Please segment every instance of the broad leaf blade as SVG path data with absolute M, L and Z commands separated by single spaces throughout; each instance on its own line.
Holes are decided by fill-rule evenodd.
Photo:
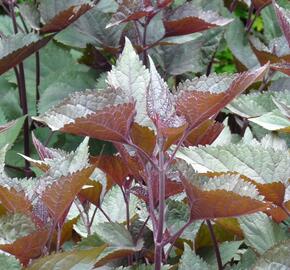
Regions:
M 256 250 L 260 254 L 262 254 L 270 248 L 280 242 L 287 239 L 287 233 L 277 224 L 270 219 L 266 214 L 262 213 L 257 213 L 248 216 L 240 217 L 239 222 L 242 230 L 243 230 L 246 242 L 248 244 Z
M 45 204 L 55 221 L 59 221 L 60 219 L 74 200 L 76 195 L 80 192 L 83 185 L 87 182 L 89 177 L 93 171 L 92 167 L 82 170 L 71 175 L 62 177 L 45 190 L 42 196 L 43 203 Z
M 4 73 L 24 60 L 42 47 L 46 45 L 51 38 L 51 36 L 46 36 L 48 37 L 43 38 L 33 33 L 27 34 L 18 33 L 18 34 L 11 36 L 7 38 L 2 38 L 0 42 L 0 75 Z
M 171 36 L 184 35 L 202 31 L 215 27 L 220 26 L 224 26 L 230 23 L 233 19 L 227 19 L 219 16 L 216 12 L 210 11 L 203 11 L 198 9 L 191 3 L 186 3 L 173 11 L 172 14 L 168 14 L 164 22 L 165 27 L 167 36 Z
M 62 30 L 74 22 L 81 16 L 93 7 L 92 3 L 83 0 L 81 1 L 68 0 L 64 1 L 50 0 L 42 0 L 39 7 L 40 13 L 45 22 L 45 24 L 40 30 L 41 33 L 49 33 L 58 32 Z
M 268 68 L 268 64 L 259 69 L 238 74 L 232 76 L 218 75 L 211 75 L 208 77 L 203 76 L 203 77 L 191 81 L 187 81 L 179 86 L 178 90 L 179 92 L 176 97 L 177 113 L 184 115 L 189 123 L 191 128 L 196 127 L 209 118 L 213 117 L 225 106 L 238 95 L 249 87 L 253 83 L 262 79 Z

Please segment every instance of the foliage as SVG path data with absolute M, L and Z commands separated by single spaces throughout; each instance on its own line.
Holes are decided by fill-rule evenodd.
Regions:
M 83 1 L 69 0 L 14 1 L 2 0 L 1 4 L 0 27 L 0 236 L 1 264 L 5 269 L 213 269 L 289 269 L 290 163 L 289 145 L 290 117 L 289 79 L 290 71 L 290 14 L 288 1 L 229 1 L 115 0 Z

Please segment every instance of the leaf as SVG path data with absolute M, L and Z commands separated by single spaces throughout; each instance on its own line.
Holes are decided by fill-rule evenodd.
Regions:
M 108 176 L 106 177 L 111 179 L 109 181 L 113 182 L 121 186 L 125 183 L 126 178 L 129 174 L 129 172 L 127 166 L 124 162 L 120 156 L 100 156 L 102 157 L 97 157 L 91 158 L 91 163 L 93 164 L 103 171 L 103 172 Z
M 102 246 L 95 248 L 84 250 L 74 250 L 76 251 L 58 253 L 35 260 L 30 267 L 27 268 L 27 270 L 57 270 L 57 268 L 68 269 L 92 269 L 100 253 L 105 249 L 106 245 L 102 245 Z
M 10 36 L 6 38 L 2 38 L 0 41 L 0 75 L 4 73 L 24 60 L 42 47 L 46 45 L 51 38 L 51 36 L 46 36 L 48 37 L 42 38 L 34 33 L 26 34 L 18 33 L 18 34 Z
M 271 183 L 278 180 L 284 183 L 288 181 L 290 174 L 290 169 L 288 165 L 290 161 L 290 157 L 288 152 L 270 149 L 266 149 L 260 145 L 238 144 L 240 145 L 228 144 L 230 145 L 219 146 L 193 147 L 185 148 L 181 148 L 179 153 L 177 156 L 191 164 L 200 172 L 212 171 L 217 172 L 225 172 L 227 171 L 236 172 L 245 176 L 262 184 L 265 183 Z
M 121 36 L 125 26 L 125 24 L 123 24 L 106 29 L 106 26 L 109 22 L 111 18 L 111 14 L 106 13 L 101 7 L 101 2 L 106 5 L 107 4 L 109 8 L 113 8 L 117 4 L 114 0 L 102 1 L 78 19 L 78 20 L 58 34 L 55 38 L 57 41 L 62 43 L 66 45 L 86 49 L 87 44 L 91 44 L 95 47 L 99 49 L 107 48 L 106 49 L 115 51 L 119 46 Z M 108 11 L 111 12 L 116 12 L 114 11 Z
M 135 120 L 138 124 L 146 126 L 152 126 L 152 124 L 146 113 L 146 93 L 150 80 L 149 73 L 145 66 L 143 65 L 133 47 L 129 39 L 126 38 L 125 42 L 125 46 L 122 53 L 118 59 L 116 64 L 108 74 L 108 84 L 115 88 L 120 88 L 124 94 L 128 97 L 132 97 L 136 102 L 136 108 L 138 108 Z
M 290 64 L 288 63 L 277 63 L 279 64 L 275 64 L 271 65 L 271 68 L 278 71 L 282 72 L 289 76 L 290 76 Z
M 259 257 L 256 263 L 253 268 L 255 270 L 259 270 L 266 269 L 271 270 L 278 269 L 285 270 L 289 268 L 290 266 L 289 253 L 290 243 L 289 239 L 281 242 L 270 249 L 263 254 L 263 256 Z
M 42 250 L 48 239 L 48 231 L 46 230 L 39 230 L 27 236 L 18 239 L 14 242 L 11 244 L 0 245 L 0 249 L 13 255 L 17 258 L 19 259 L 22 264 L 27 265 L 30 259 L 32 259 L 36 258 L 41 255 L 42 251 Z
M 238 95 L 249 87 L 253 83 L 261 79 L 269 67 L 267 65 L 255 70 L 233 75 L 231 76 L 213 74 L 208 77 L 203 76 L 199 78 L 196 78 L 191 81 L 186 81 L 178 86 L 178 93 L 176 96 L 177 113 L 185 116 L 188 123 L 191 129 L 200 125 L 201 123 L 209 118 L 213 117 L 225 106 Z
M 278 21 L 283 32 L 288 42 L 290 48 L 290 14 L 289 10 L 287 10 L 281 7 L 274 1 L 273 0 L 273 4 L 278 20 Z
M 209 266 L 204 260 L 194 253 L 186 243 L 184 246 L 184 251 L 179 264 L 179 268 L 177 269 L 184 270 L 188 270 L 192 269 L 201 270 L 209 270 L 210 268 Z
M 153 152 L 156 142 L 156 137 L 154 131 L 147 127 L 139 125 L 140 124 L 134 123 L 133 124 L 130 131 L 130 136 L 132 140 L 133 143 L 138 146 L 142 149 L 148 154 L 151 155 Z
M 0 201 L 1 203 L 8 212 L 13 213 L 23 213 L 29 215 L 31 214 L 32 206 L 31 202 L 28 199 L 25 195 L 25 193 L 21 191 L 18 191 L 14 188 L 10 188 L 2 186 L 0 186 Z M 1 181 L 2 183 L 2 178 Z
M 116 223 L 101 223 L 96 227 L 96 232 L 104 242 L 108 243 L 110 246 L 105 249 L 102 253 L 97 259 L 96 266 L 101 266 L 114 259 L 127 256 L 141 250 L 143 244 L 140 240 L 135 246 L 131 234 L 127 231 L 123 225 Z
M 203 11 L 197 8 L 191 3 L 187 3 L 177 8 L 171 13 L 167 14 L 164 24 L 166 31 L 166 36 L 171 36 L 184 35 L 202 31 L 215 27 L 220 26 L 224 26 L 230 23 L 233 20 L 221 17 L 214 11 Z
M 36 229 L 35 225 L 31 219 L 27 216 L 19 213 L 14 213 L 16 214 L 7 214 L 3 216 L 0 217 L 0 229 L 1 233 L 0 242 L 2 244 L 10 244 L 17 240 L 17 239 L 28 235 L 34 232 Z
M 50 214 L 57 223 L 60 219 L 64 214 L 70 206 L 75 198 L 76 195 L 80 192 L 82 187 L 87 182 L 89 177 L 93 171 L 93 167 L 89 167 L 73 174 L 68 176 L 64 176 L 59 179 L 46 189 L 42 195 L 42 200 L 48 209 Z
M 149 58 L 150 64 L 150 72 L 151 78 L 150 85 L 147 92 L 147 112 L 152 121 L 156 124 L 157 129 L 161 129 L 165 136 L 171 133 L 175 134 L 177 133 L 181 133 L 185 130 L 186 126 L 186 122 L 184 118 L 177 115 L 175 109 L 173 101 L 173 96 L 169 90 L 167 85 L 159 75 L 151 58 Z
M 18 260 L 11 256 L 3 255 L 5 254 L 0 254 L 0 263 L 1 267 L 6 270 L 21 270 L 21 268 L 20 264 Z
M 186 223 L 189 220 L 190 216 L 190 210 L 188 206 L 182 202 L 175 201 L 173 200 L 169 200 L 167 205 L 166 216 L 166 226 L 170 234 L 172 235 L 178 232 Z M 196 236 L 200 227 L 201 223 L 199 222 L 194 222 L 186 228 L 180 237 L 180 238 L 185 239 L 192 241 Z
M 183 175 L 182 180 L 184 187 L 188 197 L 191 210 L 191 216 L 192 220 L 203 219 L 210 219 L 226 217 L 233 217 L 253 213 L 259 211 L 264 211 L 270 208 L 270 204 L 263 202 L 261 197 L 258 192 L 252 184 L 247 183 L 237 176 L 224 175 L 219 177 L 209 178 L 205 178 L 200 175 L 194 173 L 192 169 L 182 162 L 178 162 L 178 168 Z
M 18 136 L 22 128 L 24 122 L 26 118 L 26 116 L 24 116 L 22 117 L 7 123 L 4 125 L 0 125 L 0 148 L 2 148 L 6 145 L 8 144 L 10 149 L 10 147 L 11 147 Z
M 244 71 L 245 70 L 256 67 L 259 63 L 256 57 L 251 48 L 246 34 L 244 25 L 242 21 L 238 18 L 237 18 L 229 25 L 225 34 L 225 38 L 227 42 L 227 44 L 234 56 L 239 62 L 242 66 Z
M 106 27 L 107 28 L 126 22 L 133 20 L 137 20 L 149 15 L 153 13 L 154 9 L 152 6 L 147 6 L 142 2 L 144 1 L 132 0 L 123 0 L 123 1 L 119 3 L 119 5 L 118 9 L 114 15 L 113 16 L 110 22 Z
M 87 91 L 83 93 L 75 93 L 58 105 L 50 110 L 41 117 L 34 117 L 35 120 L 46 123 L 52 130 L 59 130 L 64 132 L 106 140 L 123 142 L 127 140 L 127 135 L 135 113 L 135 106 L 121 93 L 112 89 L 108 89 L 104 91 Z
M 37 5 L 34 3 L 29 2 L 19 3 L 19 9 L 20 13 L 23 17 L 33 29 L 39 30 L 40 26 L 40 13 L 38 9 L 37 10 Z
M 92 3 L 88 1 L 84 0 L 79 1 L 71 0 L 61 1 L 53 0 L 55 1 L 47 0 L 43 0 L 40 4 L 39 8 L 41 16 L 46 24 L 40 29 L 40 33 L 47 33 L 58 32 L 65 28 L 75 21 L 93 7 Z
M 117 222 L 122 223 L 126 221 L 126 203 L 125 205 L 123 194 L 119 186 L 115 185 L 106 193 L 101 203 L 102 210 L 106 213 L 108 213 L 110 218 L 113 222 Z M 91 229 L 91 233 L 95 233 L 100 223 L 107 222 L 107 219 L 99 209 L 97 209 L 93 222 Z M 136 215 L 136 211 L 138 200 L 138 198 L 132 194 L 130 195 L 129 214 L 131 220 Z M 80 218 L 75 226 L 74 224 L 74 229 L 77 233 L 83 237 L 87 237 L 87 233 L 86 226 Z M 92 218 L 95 208 L 91 207 L 89 211 L 89 217 Z
M 252 247 L 261 255 L 266 251 L 281 241 L 288 239 L 286 232 L 277 224 L 270 219 L 266 214 L 262 213 L 256 213 L 251 215 L 242 217 L 239 218 L 239 222 L 242 230 L 243 230 L 246 243 Z
M 239 248 L 243 242 L 244 241 L 231 241 L 229 242 L 227 241 L 220 244 L 219 243 L 219 248 L 223 265 L 225 265 L 231 261 L 237 255 Z M 208 251 L 204 254 L 203 259 L 210 265 L 214 265 L 212 266 L 217 267 L 216 255 L 213 249 L 208 250 L 208 249 L 205 250 Z

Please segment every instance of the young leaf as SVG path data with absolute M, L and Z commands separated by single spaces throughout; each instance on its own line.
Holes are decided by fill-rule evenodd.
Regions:
M 187 125 L 185 119 L 177 115 L 175 110 L 173 98 L 172 94 L 169 90 L 167 84 L 163 80 L 158 73 L 154 64 L 151 58 L 149 58 L 150 64 L 150 71 L 151 79 L 149 87 L 147 93 L 147 112 L 152 121 L 156 124 L 157 129 L 161 129 L 165 136 L 173 133 L 174 134 L 182 133 L 185 129 Z
M 290 11 L 285 9 L 281 7 L 274 1 L 273 2 L 273 3 L 278 20 L 279 23 L 282 30 L 283 31 L 286 38 L 288 42 L 290 48 Z
M 239 222 L 242 229 L 244 233 L 246 243 L 253 247 L 260 255 L 281 241 L 288 239 L 286 232 L 277 224 L 270 219 L 266 214 L 262 213 L 256 213 L 251 215 L 242 217 L 239 218 Z
M 148 70 L 145 67 L 140 60 L 131 43 L 129 39 L 126 38 L 125 42 L 125 46 L 122 53 L 118 59 L 116 64 L 108 74 L 108 84 L 115 88 L 120 88 L 125 95 L 133 98 L 136 102 L 136 108 L 138 108 L 135 120 L 138 124 L 146 126 L 152 126 L 152 124 L 146 113 L 146 93 L 149 83 L 150 79 Z
M 124 96 L 125 95 L 118 90 L 108 89 L 104 91 L 87 91 L 83 93 L 78 92 L 72 95 L 57 106 L 53 108 L 40 117 L 35 117 L 36 120 L 46 123 L 52 130 L 58 130 L 78 135 L 88 136 L 99 139 L 105 140 L 122 142 L 126 141 L 130 126 L 133 120 L 135 113 L 135 107 L 128 97 Z
M 210 268 L 210 266 L 201 258 L 192 251 L 190 247 L 186 244 L 184 246 L 184 251 L 179 264 L 179 268 L 177 269 L 184 270 L 188 270 L 192 269 L 201 270 L 209 270 Z
M 13 255 L 19 259 L 22 264 L 27 265 L 30 259 L 32 259 L 36 258 L 40 255 L 41 255 L 42 250 L 48 239 L 49 234 L 47 230 L 39 230 L 27 236 L 18 239 L 14 242 L 10 244 L 8 244 L 0 245 L 0 249 Z
M 268 68 L 268 64 L 258 69 L 230 76 L 213 74 L 208 77 L 203 76 L 179 85 L 178 89 L 178 93 L 176 96 L 177 113 L 185 116 L 188 123 L 191 128 L 199 126 L 201 123 L 209 118 L 213 117 L 225 106 L 238 95 L 249 87 L 253 83 L 261 79 L 262 79 Z
M 0 41 L 0 75 L 4 73 L 13 67 L 20 63 L 25 59 L 41 48 L 46 45 L 51 38 L 51 35 L 44 38 L 32 33 L 26 34 L 19 33 L 6 38 L 2 38 Z
M 172 13 L 167 14 L 166 18 L 164 22 L 165 27 L 166 31 L 166 36 L 171 36 L 184 35 L 202 31 L 215 27 L 220 26 L 224 26 L 230 23 L 233 20 L 221 17 L 214 11 L 203 11 L 197 8 L 191 3 L 187 3 L 175 9 Z
M 85 185 L 93 171 L 93 167 L 89 167 L 73 174 L 72 175 L 64 176 L 59 179 L 55 182 L 43 192 L 42 197 L 43 202 L 46 206 L 48 208 L 49 212 L 55 221 L 59 221 L 64 214 L 72 203 L 76 195 L 80 192 L 83 185 Z
M 153 13 L 154 9 L 152 6 L 148 6 L 143 2 L 145 1 L 131 0 L 123 0 L 119 5 L 117 12 L 114 14 L 110 22 L 106 27 L 107 28 L 126 22 L 133 20 L 137 20 L 149 15 Z
M 58 32 L 62 30 L 68 26 L 75 21 L 93 7 L 93 4 L 88 1 L 84 0 L 79 1 L 71 0 L 61 1 L 53 0 L 43 0 L 40 4 L 39 8 L 42 19 L 44 20 L 45 24 L 40 30 L 41 33 L 49 33 Z

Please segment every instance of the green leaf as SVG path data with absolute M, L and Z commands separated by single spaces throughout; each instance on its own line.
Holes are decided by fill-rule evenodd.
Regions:
M 277 269 L 282 270 L 286 270 L 290 268 L 290 262 L 289 253 L 290 245 L 290 241 L 289 239 L 286 241 L 280 242 L 279 244 L 273 247 L 264 253 L 257 261 L 253 268 L 255 270 L 273 270 Z
M 252 269 L 253 266 L 257 259 L 257 257 L 255 253 L 252 249 L 247 249 L 247 251 L 243 254 L 241 259 L 239 263 L 238 264 L 231 267 L 232 270 L 239 270 Z
M 236 255 L 239 249 L 239 248 L 243 242 L 244 241 L 235 241 L 227 242 L 227 241 L 220 244 L 219 243 L 219 248 L 222 261 L 223 265 L 224 265 L 232 260 Z M 210 250 L 206 249 L 207 252 L 204 254 L 203 259 L 210 265 L 217 267 L 216 257 L 215 253 L 213 249 Z
M 0 254 L 0 264 L 3 269 L 8 270 L 21 270 L 21 266 L 19 262 L 16 258 L 12 256 L 8 256 L 3 254 Z
M 264 148 L 264 147 L 258 144 L 253 145 L 243 144 L 234 145 L 233 143 L 228 145 L 220 146 L 211 146 L 197 147 L 181 148 L 177 156 L 192 165 L 197 171 L 202 172 L 210 171 L 221 172 L 231 171 L 240 173 L 260 183 L 270 183 L 276 181 L 287 182 L 290 176 L 290 169 L 289 164 L 290 160 L 290 156 L 288 152 Z
M 136 107 L 138 108 L 136 118 L 135 118 L 138 123 L 142 125 L 147 125 L 151 123 L 147 115 L 146 108 L 146 93 L 150 80 L 149 73 L 145 66 L 141 62 L 130 41 L 126 37 L 126 41 L 124 49 L 115 66 L 113 66 L 111 72 L 108 73 L 108 84 L 116 88 L 120 88 L 126 96 L 133 97 L 136 102 Z
M 225 38 L 228 46 L 234 55 L 238 60 L 240 62 L 247 68 L 252 68 L 259 65 L 258 61 L 252 50 L 250 46 L 245 32 L 243 23 L 237 18 L 229 25 L 225 34 Z
M 106 25 L 110 22 L 111 16 L 112 15 L 104 13 L 100 11 L 101 7 L 97 5 L 89 11 L 80 18 L 74 23 L 66 29 L 58 34 L 55 38 L 57 41 L 69 46 L 80 48 L 86 48 L 86 44 L 93 44 L 96 48 L 101 49 L 104 47 L 107 48 L 118 48 L 120 39 L 125 25 L 123 24 L 113 27 L 106 29 Z M 110 6 L 113 7 L 114 4 Z
M 21 62 L 46 44 L 50 39 L 50 37 L 42 38 L 37 35 L 32 33 L 26 34 L 18 33 L 18 34 L 11 36 L 7 38 L 2 38 L 0 41 L 0 75 L 4 73 Z
M 99 223 L 97 227 L 96 226 L 95 231 L 104 242 L 109 244 L 112 246 L 122 246 L 131 247 L 135 246 L 131 235 L 127 229 L 125 229 L 124 225 L 117 223 L 111 223 L 105 222 L 107 223 Z
M 108 191 L 101 202 L 101 206 L 104 212 L 109 214 L 110 218 L 113 222 L 117 222 L 122 223 L 126 221 L 126 203 L 125 205 L 123 194 L 119 186 L 115 185 Z M 107 221 L 106 217 L 103 214 L 99 209 L 97 209 L 93 223 L 91 229 L 92 233 L 95 233 L 99 223 L 102 223 Z M 86 226 L 80 218 L 77 223 L 74 227 L 75 231 L 83 237 L 87 237 L 87 231 Z M 131 194 L 130 199 L 129 210 L 130 218 L 133 218 L 136 213 L 136 209 L 138 201 L 137 197 Z M 89 211 L 89 217 L 92 218 L 95 208 L 91 207 Z M 106 181 L 106 178 L 103 180 Z M 118 207 L 115 206 L 118 205 Z
M 169 200 L 167 205 L 166 218 L 166 223 L 168 230 L 170 233 L 172 235 L 182 228 L 189 219 L 190 217 L 190 210 L 188 206 L 182 202 L 171 200 Z M 195 238 L 196 234 L 197 234 L 201 224 L 201 222 L 197 221 L 195 221 L 190 225 L 186 228 L 180 237 L 191 241 Z
M 198 270 L 209 270 L 210 268 L 208 264 L 191 250 L 191 249 L 186 243 L 184 246 L 184 252 L 181 258 L 178 269 L 181 270 L 189 270 L 193 269 Z
M 25 215 L 18 213 L 14 214 L 6 214 L 5 216 L 1 216 L 0 221 L 0 244 L 10 244 L 17 240 L 17 239 L 28 235 L 35 231 L 36 229 L 35 225 L 31 219 Z
M 281 241 L 288 239 L 289 235 L 277 224 L 270 219 L 266 214 L 260 212 L 250 215 L 238 218 L 240 226 L 244 233 L 246 243 L 256 250 L 260 254 L 262 254 L 269 249 Z
M 58 253 L 48 256 L 43 257 L 34 261 L 31 266 L 26 269 L 28 270 L 46 270 L 69 269 L 73 269 L 77 270 L 88 269 L 92 269 L 96 262 L 98 257 L 105 248 L 107 246 L 103 245 L 103 246 L 91 249 L 83 250 L 77 250 L 70 252 L 66 252 Z
M 18 118 L 18 119 L 7 123 L 3 126 L 0 126 L 0 148 L 1 148 L 8 144 L 11 147 L 15 141 L 19 134 L 21 130 L 26 117 L 27 116 L 22 116 L 24 117 Z
M 264 24 L 264 34 L 268 41 L 272 40 L 273 39 L 282 35 L 282 34 L 274 9 L 272 5 L 270 5 L 262 9 L 261 14 Z

